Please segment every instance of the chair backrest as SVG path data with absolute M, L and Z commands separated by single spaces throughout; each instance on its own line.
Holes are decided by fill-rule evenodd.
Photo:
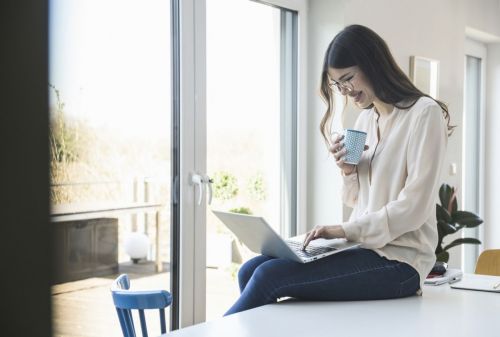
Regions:
M 135 329 L 132 317 L 132 309 L 138 309 L 142 333 L 143 337 L 148 337 L 144 310 L 149 309 L 159 309 L 160 316 L 161 334 L 166 333 L 165 310 L 172 302 L 172 297 L 170 293 L 164 290 L 146 291 L 130 291 L 130 281 L 128 275 L 122 273 L 114 282 L 111 288 L 113 301 L 116 308 L 121 327 L 124 337 L 136 337 Z
M 493 250 L 486 250 L 481 253 L 479 257 L 476 265 L 475 274 L 492 275 L 496 276 L 500 276 L 500 249 Z

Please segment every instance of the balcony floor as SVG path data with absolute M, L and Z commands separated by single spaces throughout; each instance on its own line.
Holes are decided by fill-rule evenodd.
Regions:
M 120 337 L 122 334 L 110 291 L 111 282 L 119 275 L 110 275 L 106 277 L 93 278 L 60 284 L 52 286 L 53 330 L 53 336 L 63 337 Z M 231 306 L 238 294 L 237 283 L 229 274 L 218 269 L 207 268 L 207 320 L 219 318 Z M 127 273 L 131 279 L 131 289 L 136 290 L 161 289 L 169 290 L 170 286 L 169 264 L 164 264 L 164 272 L 158 273 L 154 272 L 154 263 L 150 261 L 134 264 L 128 262 L 120 264 L 119 274 Z M 158 311 L 145 312 L 148 322 L 148 331 L 150 336 L 160 335 L 159 326 Z M 167 310 L 167 322 L 170 314 Z M 140 330 L 139 326 L 136 322 L 136 329 Z

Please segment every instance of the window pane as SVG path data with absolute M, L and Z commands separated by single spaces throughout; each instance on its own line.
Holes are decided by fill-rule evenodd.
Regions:
M 120 273 L 130 274 L 132 289 L 168 289 L 170 285 L 169 263 L 170 259 L 170 123 L 171 119 L 170 28 L 170 0 L 82 0 L 78 1 L 50 0 L 50 80 L 49 89 L 51 108 L 51 180 L 52 222 L 56 229 L 55 251 L 56 273 L 53 289 L 54 335 L 89 336 L 123 336 L 109 290 L 112 280 Z M 150 334 L 160 335 L 157 312 L 151 313 Z M 156 253 L 158 249 L 164 272 L 156 272 Z M 138 203 L 149 208 L 137 210 Z M 61 214 L 76 212 L 71 218 Z M 160 246 L 156 245 L 157 235 L 160 239 Z M 110 209 L 121 209 L 118 214 Z
M 283 185 L 294 180 L 288 176 L 292 170 L 286 166 L 293 164 L 292 156 L 289 152 L 296 148 L 290 144 L 297 135 L 289 135 L 289 130 L 284 130 L 284 125 L 292 125 L 292 118 L 282 114 L 293 109 L 285 109 L 283 99 L 294 100 L 294 95 L 284 94 L 283 90 L 288 82 L 284 80 L 294 77 L 289 73 L 284 73 L 282 52 L 288 44 L 282 44 L 283 31 L 288 29 L 282 25 L 282 9 L 247 0 L 207 0 L 207 173 L 213 180 L 214 197 L 210 208 L 252 214 L 264 217 L 277 232 L 281 233 L 282 209 L 296 209 L 287 193 L 283 193 Z M 207 211 L 207 320 L 221 317 L 237 299 L 239 293 L 236 275 L 240 264 L 255 255 L 246 249 L 212 213 Z

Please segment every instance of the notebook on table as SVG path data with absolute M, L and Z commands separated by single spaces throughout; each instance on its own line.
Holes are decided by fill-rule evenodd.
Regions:
M 425 279 L 424 284 L 429 285 L 439 285 L 447 283 L 453 283 L 458 281 L 462 278 L 463 274 L 461 270 L 459 269 L 449 269 L 442 275 L 430 275 Z
M 455 283 L 451 284 L 451 288 L 457 289 L 461 289 L 472 290 L 493 292 L 500 293 L 500 276 L 495 276 L 472 274 L 465 274 L 461 280 Z
M 286 239 L 281 238 L 263 218 L 244 214 L 218 211 L 212 211 L 252 252 L 274 257 L 287 259 L 302 263 L 306 263 L 359 246 L 361 243 L 354 242 L 350 242 L 344 239 L 336 239 L 328 240 L 320 239 L 312 241 L 305 250 L 302 250 L 302 244 L 304 236 L 299 236 Z

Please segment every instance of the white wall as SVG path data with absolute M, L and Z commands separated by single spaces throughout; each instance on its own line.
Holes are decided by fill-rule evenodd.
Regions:
M 339 190 L 340 182 L 336 165 L 328 154 L 325 144 L 319 132 L 319 124 L 325 110 L 325 106 L 319 96 L 319 82 L 323 56 L 327 47 L 333 36 L 343 27 L 343 3 L 334 1 L 309 1 L 308 36 L 308 80 L 310 84 L 308 90 L 308 105 L 309 109 L 308 130 L 308 166 L 307 170 L 308 176 L 308 197 L 307 210 L 308 217 L 307 222 L 309 229 L 318 224 L 325 224 L 338 223 L 342 221 L 342 209 L 338 206 L 342 204 Z
M 500 0 L 465 0 L 466 22 L 467 26 L 499 37 L 500 35 Z
M 500 17 L 495 12 L 498 8 L 499 0 L 474 1 L 470 0 L 422 0 L 418 1 L 404 0 L 377 0 L 373 1 L 353 0 L 336 1 L 326 0 L 311 0 L 309 4 L 309 64 L 308 73 L 310 85 L 309 90 L 309 129 L 308 204 L 308 223 L 311 227 L 317 224 L 333 224 L 341 221 L 343 210 L 339 196 L 340 178 L 333 162 L 327 155 L 318 130 L 319 123 L 325 107 L 318 95 L 318 84 L 323 55 L 328 43 L 343 26 L 355 23 L 369 26 L 386 40 L 396 60 L 404 72 L 409 73 L 409 59 L 412 54 L 440 60 L 440 67 L 439 99 L 448 104 L 452 123 L 459 126 L 449 140 L 446 162 L 441 181 L 460 188 L 462 172 L 462 127 L 464 56 L 465 28 L 468 22 L 472 22 L 476 29 L 493 29 L 492 35 L 500 30 L 500 23 L 493 19 Z M 456 247 L 451 250 L 450 266 L 460 267 L 461 247 Z M 347 123 L 352 123 L 358 115 L 350 108 Z M 450 163 L 457 163 L 457 174 L 453 176 L 449 174 Z M 473 17 L 469 19 L 467 10 L 474 6 Z M 484 24 L 481 20 L 483 14 L 485 19 Z

